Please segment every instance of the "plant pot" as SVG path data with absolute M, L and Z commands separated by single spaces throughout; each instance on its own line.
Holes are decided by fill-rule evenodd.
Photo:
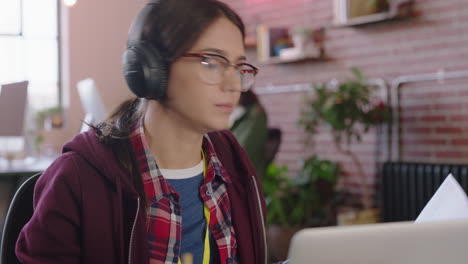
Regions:
M 269 255 L 269 262 L 275 262 L 282 261 L 287 259 L 290 242 L 293 235 L 303 227 L 287 227 L 275 225 L 271 225 L 267 227 L 267 240 Z

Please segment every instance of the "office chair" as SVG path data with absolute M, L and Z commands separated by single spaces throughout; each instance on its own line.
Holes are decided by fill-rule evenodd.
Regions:
M 4 223 L 0 246 L 0 264 L 22 264 L 17 258 L 15 252 L 15 246 L 20 232 L 23 227 L 30 219 L 33 213 L 33 194 L 35 183 L 42 173 L 38 173 L 27 179 L 17 190 L 10 204 Z

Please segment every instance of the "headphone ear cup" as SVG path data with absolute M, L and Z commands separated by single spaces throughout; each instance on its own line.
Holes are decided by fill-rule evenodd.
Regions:
M 127 84 L 132 92 L 137 96 L 141 98 L 153 99 L 158 100 L 163 99 L 166 95 L 168 73 L 167 64 L 158 51 L 142 42 L 138 44 L 127 48 L 123 56 L 123 68 L 124 74 Z

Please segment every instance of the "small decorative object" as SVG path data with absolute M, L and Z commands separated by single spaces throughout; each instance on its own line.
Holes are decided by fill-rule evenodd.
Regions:
M 290 33 L 295 49 L 296 48 L 302 51 L 305 51 L 307 45 L 311 38 L 312 33 L 313 35 L 313 31 L 311 28 L 305 27 L 298 27 L 300 26 L 291 28 Z
M 387 0 L 349 0 L 349 17 L 352 18 L 357 17 L 374 14 L 383 12 L 387 12 L 389 9 L 389 1 Z
M 269 63 L 281 63 L 299 61 L 306 59 L 318 59 L 322 57 L 324 53 L 323 42 L 324 28 L 314 29 L 309 27 L 299 26 L 291 28 L 283 27 L 269 27 L 265 25 L 258 25 L 256 30 L 257 42 L 257 55 L 260 62 Z
M 274 56 L 279 56 L 281 51 L 282 50 L 290 47 L 290 42 L 289 38 L 284 38 L 282 39 L 278 39 L 275 44 L 274 47 Z
M 333 0 L 333 16 L 335 25 L 350 26 L 356 26 L 379 22 L 401 18 L 409 17 L 413 15 L 412 7 L 414 0 Z
M 279 54 L 278 46 L 281 46 L 280 49 L 284 48 L 285 45 L 288 46 L 288 29 L 284 27 L 269 27 L 265 25 L 257 25 L 257 53 L 259 61 L 264 61 Z
M 314 29 L 307 27 L 298 27 L 290 28 L 289 33 L 292 40 L 293 47 L 287 48 L 280 51 L 280 57 L 284 59 L 296 58 L 307 57 L 314 57 L 318 58 L 322 57 L 324 53 L 323 44 L 323 37 L 324 29 Z

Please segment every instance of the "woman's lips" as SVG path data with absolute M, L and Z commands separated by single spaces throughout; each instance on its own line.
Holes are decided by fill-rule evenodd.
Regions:
M 220 109 L 222 111 L 226 113 L 232 113 L 234 109 L 234 105 L 232 104 L 216 104 L 216 107 Z

